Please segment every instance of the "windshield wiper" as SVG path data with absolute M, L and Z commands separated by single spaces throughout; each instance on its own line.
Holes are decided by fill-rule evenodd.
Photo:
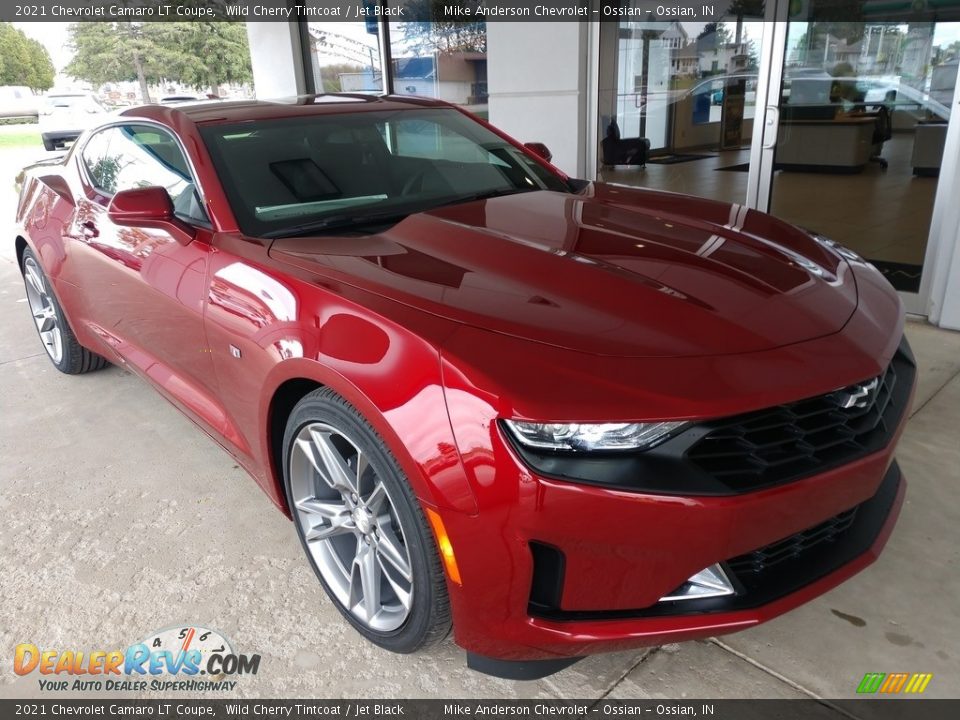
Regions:
M 261 237 L 269 239 L 301 236 L 306 234 L 328 230 L 350 228 L 359 228 L 377 224 L 397 222 L 409 216 L 410 212 L 393 211 L 389 212 L 366 214 L 350 214 L 346 213 L 331 215 L 315 221 L 298 225 L 284 227 L 264 233 Z
M 294 237 L 328 230 L 350 228 L 359 228 L 377 224 L 397 222 L 416 212 L 428 212 L 437 208 L 503 196 L 535 191 L 540 188 L 511 188 L 505 189 L 489 190 L 455 197 L 445 201 L 406 211 L 393 211 L 367 214 L 341 213 L 327 216 L 311 222 L 281 228 L 264 233 L 260 236 L 267 239 Z

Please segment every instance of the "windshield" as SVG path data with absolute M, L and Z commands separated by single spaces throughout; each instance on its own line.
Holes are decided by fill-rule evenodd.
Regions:
M 407 214 L 470 199 L 533 190 L 570 191 L 563 181 L 494 133 L 454 109 L 418 108 L 409 110 L 367 111 L 248 123 L 201 127 L 201 131 L 243 233 L 255 236 L 295 235 L 328 227 L 359 226 L 376 218 L 400 219 Z

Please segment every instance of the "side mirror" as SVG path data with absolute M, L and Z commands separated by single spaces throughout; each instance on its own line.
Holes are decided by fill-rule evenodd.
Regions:
M 113 223 L 120 226 L 149 227 L 167 230 L 180 244 L 188 244 L 194 237 L 194 229 L 174 216 L 173 204 L 169 195 L 164 188 L 156 186 L 117 191 L 107 208 L 107 215 Z
M 538 142 L 527 142 L 523 146 L 544 160 L 548 162 L 552 161 L 552 154 L 545 144 Z

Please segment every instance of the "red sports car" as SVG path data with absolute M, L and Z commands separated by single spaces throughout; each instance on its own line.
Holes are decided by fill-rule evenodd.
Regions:
M 394 652 L 412 652 L 453 632 L 473 668 L 507 677 L 542 677 L 587 654 L 708 636 L 747 628 L 801 604 L 853 575 L 875 559 L 895 523 L 905 488 L 893 454 L 911 403 L 916 365 L 903 335 L 904 310 L 896 294 L 873 266 L 832 241 L 738 205 L 570 179 L 549 164 L 544 147 L 524 146 L 459 108 L 421 99 L 332 94 L 283 102 L 245 102 L 132 108 L 83 135 L 61 162 L 30 169 L 20 195 L 16 246 L 32 314 L 50 360 L 64 373 L 83 373 L 114 362 L 144 377 L 246 468 L 276 505 L 292 518 L 310 563 L 338 610 L 367 639 Z

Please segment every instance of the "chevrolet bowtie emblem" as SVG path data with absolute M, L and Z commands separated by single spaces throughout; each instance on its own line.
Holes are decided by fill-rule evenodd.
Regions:
M 875 378 L 867 382 L 847 387 L 837 391 L 834 394 L 837 404 L 842 409 L 859 408 L 866 408 L 873 402 L 879 387 L 879 378 Z

